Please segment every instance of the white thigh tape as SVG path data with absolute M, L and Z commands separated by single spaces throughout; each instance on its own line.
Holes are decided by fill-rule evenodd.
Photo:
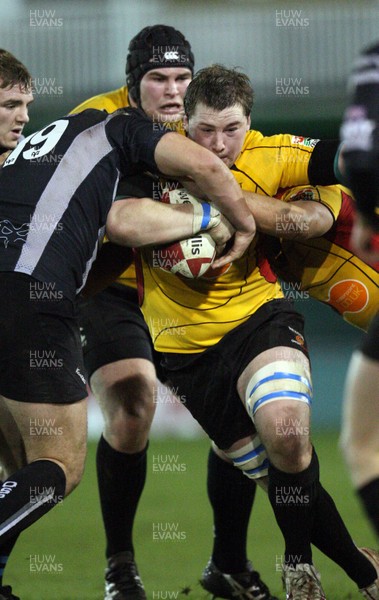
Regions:
M 312 388 L 311 383 L 303 366 L 299 363 L 292 361 L 275 361 L 263 367 L 256 372 L 251 379 L 247 387 L 245 399 L 247 409 L 250 415 L 253 419 L 258 409 L 267 404 L 274 401 L 287 400 L 295 400 L 311 405 L 312 399 Z
M 225 453 L 227 457 L 233 461 L 234 466 L 242 470 L 245 475 L 253 479 L 267 476 L 268 472 L 268 465 L 269 463 L 265 449 L 258 435 L 256 435 L 253 440 L 241 448 L 235 451 Z

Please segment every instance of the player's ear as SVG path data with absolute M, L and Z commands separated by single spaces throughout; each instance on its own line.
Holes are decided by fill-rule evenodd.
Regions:
M 187 115 L 184 115 L 183 118 L 183 127 L 186 132 L 187 134 L 188 132 L 188 128 L 189 122 L 188 124 L 188 119 Z
M 137 108 L 138 106 L 137 102 L 133 99 L 133 98 L 129 93 L 129 105 L 134 108 Z
M 250 114 L 247 118 L 247 125 L 246 130 L 247 132 L 250 128 L 251 124 L 251 119 Z

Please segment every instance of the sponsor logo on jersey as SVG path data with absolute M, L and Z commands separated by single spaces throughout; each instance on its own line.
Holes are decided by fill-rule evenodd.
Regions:
M 75 372 L 84 384 L 86 384 L 86 380 L 85 378 L 78 367 Z
M 306 201 L 313 200 L 315 199 L 317 195 L 314 189 L 310 188 L 306 188 L 301 190 L 294 193 L 289 196 L 290 200 L 294 200 L 299 201 L 301 200 Z
M 29 229 L 29 224 L 25 223 L 18 227 L 14 225 L 9 219 L 0 220 L 0 244 L 3 243 L 5 248 L 7 248 L 9 243 L 14 244 L 18 242 L 25 243 L 26 239 Z
M 8 480 L 2 484 L 0 491 L 0 499 L 4 498 L 9 494 L 16 488 L 18 484 L 14 481 Z
M 341 128 L 341 137 L 345 144 L 345 150 L 351 151 L 355 151 L 359 150 L 368 151 L 373 148 L 373 131 L 375 130 L 376 124 L 374 120 L 367 118 L 365 114 L 359 115 L 359 107 L 352 107 L 346 115 L 345 120 Z
M 312 148 L 314 148 L 317 143 L 318 143 L 319 139 L 305 138 L 306 137 L 296 136 L 292 136 L 291 141 L 293 144 L 297 144 Z
M 338 282 L 331 287 L 328 294 L 328 303 L 331 305 L 342 315 L 346 312 L 355 313 L 361 312 L 367 305 L 369 298 L 369 293 L 367 287 L 360 281 L 352 279 L 347 279 Z

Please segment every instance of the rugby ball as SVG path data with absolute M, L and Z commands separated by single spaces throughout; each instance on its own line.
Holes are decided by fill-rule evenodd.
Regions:
M 201 200 L 196 198 L 189 192 L 184 188 L 180 188 L 175 186 L 171 188 L 169 184 L 164 188 L 163 188 L 160 200 L 161 202 L 169 204 L 180 204 L 189 203 L 194 205 L 202 202 Z
M 203 276 L 212 264 L 216 255 L 216 246 L 214 241 L 208 233 L 198 233 L 192 237 L 178 242 L 158 247 L 153 250 L 153 266 L 187 278 L 195 279 Z
M 209 233 L 199 233 L 190 238 L 177 242 L 156 248 L 154 251 L 154 264 L 162 269 L 187 278 L 200 278 L 205 274 L 213 262 L 216 254 L 216 245 Z M 189 203 L 194 205 L 202 202 L 184 188 L 179 188 L 176 183 L 172 185 L 168 184 L 162 191 L 161 202 L 172 204 L 180 204 Z

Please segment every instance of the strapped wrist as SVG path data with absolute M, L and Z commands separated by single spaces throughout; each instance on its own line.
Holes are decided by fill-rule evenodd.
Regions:
M 200 202 L 193 205 L 194 209 L 193 220 L 193 234 L 199 233 L 201 231 L 206 231 L 215 227 L 220 223 L 221 219 L 221 215 L 219 211 L 208 202 Z

